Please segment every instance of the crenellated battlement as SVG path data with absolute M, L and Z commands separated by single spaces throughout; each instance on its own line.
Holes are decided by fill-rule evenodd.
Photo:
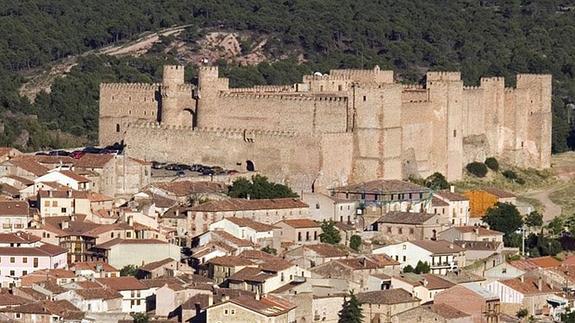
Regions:
M 219 97 L 226 98 L 250 99 L 279 100 L 304 101 L 316 101 L 339 102 L 343 103 L 347 102 L 347 97 L 335 96 L 328 96 L 306 95 L 293 95 L 271 94 L 260 93 L 246 92 L 233 92 L 223 91 L 219 93 Z
M 464 86 L 463 89 L 465 91 L 472 91 L 481 90 L 481 87 L 477 86 Z
M 287 137 L 291 138 L 300 136 L 302 135 L 294 131 L 280 130 L 256 130 L 233 128 L 206 127 L 202 128 L 195 128 L 190 126 L 176 125 L 163 125 L 157 122 L 137 122 L 131 123 L 128 127 L 134 128 L 151 129 L 173 130 L 185 132 L 187 135 L 191 134 L 195 134 L 199 135 L 204 134 L 211 134 L 221 136 L 256 136 L 279 137 Z
M 296 90 L 294 86 L 292 85 L 258 85 L 253 87 L 247 88 L 231 88 L 229 91 L 233 93 L 234 92 L 250 93 L 251 92 L 295 92 Z
M 348 81 L 352 79 L 348 76 L 342 75 L 338 75 L 324 74 L 322 75 L 305 75 L 303 76 L 303 80 L 304 82 L 315 81 Z
M 437 71 L 433 72 L 427 72 L 426 74 L 427 82 L 434 81 L 460 81 L 461 79 L 461 74 L 460 72 L 448 71 Z
M 100 91 L 104 90 L 127 91 L 141 90 L 142 91 L 155 91 L 160 88 L 160 84 L 156 83 L 151 84 L 149 83 L 100 83 Z
M 402 88 L 405 90 L 425 90 L 425 87 L 423 85 L 419 84 L 402 84 Z

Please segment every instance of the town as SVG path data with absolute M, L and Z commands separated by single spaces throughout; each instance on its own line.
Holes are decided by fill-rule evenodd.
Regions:
M 537 256 L 537 247 L 525 251 L 526 236 L 543 230 L 543 218 L 531 204 L 523 202 L 512 192 L 488 186 L 466 189 L 449 184 L 443 174 L 435 173 L 424 179 L 377 179 L 330 187 L 323 192 L 293 190 L 286 185 L 272 182 L 252 164 L 231 169 L 215 165 L 173 163 L 140 159 L 130 156 L 121 144 L 106 147 L 24 153 L 10 147 L 0 148 L 0 220 L 2 224 L 0 236 L 0 315 L 3 320 L 30 322 L 320 322 L 346 322 L 345 314 L 365 322 L 513 322 L 529 317 L 552 322 L 569 312 L 575 298 L 570 289 L 575 285 L 575 257 L 560 259 L 547 255 Z M 503 172 L 496 158 L 466 165 L 468 176 L 484 177 L 486 172 Z

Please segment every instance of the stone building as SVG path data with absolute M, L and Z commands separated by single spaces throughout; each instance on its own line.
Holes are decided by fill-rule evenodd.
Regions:
M 240 167 L 246 170 L 257 170 L 274 180 L 287 183 L 298 191 L 312 191 L 377 178 L 396 179 L 442 172 L 450 181 L 461 178 L 465 164 L 475 160 L 482 161 L 490 155 L 520 167 L 549 168 L 551 152 L 551 75 L 517 74 L 516 88 L 506 88 L 502 77 L 482 77 L 477 87 L 464 86 L 459 72 L 427 72 L 425 86 L 395 84 L 393 71 L 383 71 L 376 67 L 370 70 L 331 70 L 328 75 L 305 75 L 301 83 L 290 86 L 258 86 L 251 88 L 229 88 L 229 79 L 220 77 L 217 67 L 203 66 L 198 69 L 198 85 L 184 84 L 184 66 L 165 66 L 162 84 L 100 84 L 99 139 L 101 146 L 124 141 L 128 154 L 141 159 L 191 163 L 217 164 L 230 169 Z M 192 153 L 180 147 L 194 147 Z

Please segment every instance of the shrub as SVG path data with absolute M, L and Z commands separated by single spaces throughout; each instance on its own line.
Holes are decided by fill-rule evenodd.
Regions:
M 424 181 L 424 185 L 427 187 L 434 189 L 448 189 L 450 185 L 444 175 L 438 172 L 437 172 L 427 177 Z
M 469 163 L 466 167 L 467 171 L 477 177 L 483 178 L 487 174 L 488 170 L 485 164 L 480 162 L 471 162 L 473 163 Z
M 485 160 L 485 165 L 490 169 L 496 172 L 497 172 L 499 168 L 499 164 L 497 160 L 493 157 L 490 157 Z
M 352 235 L 350 239 L 350 248 L 358 252 L 362 244 L 362 240 L 360 236 L 358 235 Z
M 525 180 L 522 178 L 518 178 L 514 181 L 518 184 L 523 185 L 525 184 Z
M 514 171 L 510 170 L 505 170 L 507 171 L 502 172 L 502 175 L 506 178 L 510 180 L 516 180 L 518 177 L 516 173 Z

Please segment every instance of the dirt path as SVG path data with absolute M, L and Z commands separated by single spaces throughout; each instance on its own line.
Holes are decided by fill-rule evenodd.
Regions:
M 543 213 L 543 218 L 545 222 L 549 222 L 554 218 L 561 215 L 563 209 L 548 197 L 554 192 L 562 189 L 570 183 L 566 182 L 561 182 L 561 183 L 542 190 L 538 190 L 529 192 L 523 195 L 527 197 L 532 198 L 539 200 L 542 204 L 544 208 Z

